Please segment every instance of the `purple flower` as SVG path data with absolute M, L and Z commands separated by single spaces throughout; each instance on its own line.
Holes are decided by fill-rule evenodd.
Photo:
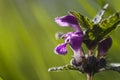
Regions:
M 63 44 L 59 44 L 55 49 L 55 53 L 62 54 L 60 55 L 65 55 L 67 52 L 66 45 L 68 44 L 64 43 L 61 43 Z
M 61 26 L 70 26 L 76 31 L 81 31 L 79 24 L 77 20 L 73 15 L 69 14 L 69 15 L 55 18 L 55 22 Z
M 76 56 L 82 56 L 83 54 L 81 49 L 81 45 L 83 41 L 83 32 L 82 32 L 78 22 L 77 20 L 73 15 L 69 14 L 69 15 L 61 17 L 59 17 L 55 18 L 55 22 L 61 26 L 68 26 L 72 27 L 75 31 L 76 32 L 69 32 L 65 34 L 63 34 L 62 38 L 65 40 L 64 43 L 58 45 L 55 49 L 55 53 L 62 55 L 65 55 L 67 52 L 66 45 L 69 44 L 74 53 L 74 56 L 78 55 Z
M 98 56 L 102 56 L 106 55 L 107 50 L 108 51 L 112 44 L 112 38 L 110 37 L 107 38 L 101 41 L 98 45 Z

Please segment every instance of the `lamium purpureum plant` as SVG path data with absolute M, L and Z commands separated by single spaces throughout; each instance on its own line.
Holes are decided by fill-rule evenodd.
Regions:
M 55 18 L 55 22 L 59 25 L 64 27 L 65 26 L 69 28 L 69 27 L 73 28 L 74 31 L 73 32 L 71 31 L 67 33 L 63 33 L 61 32 L 57 33 L 57 37 L 60 39 L 64 39 L 64 42 L 58 45 L 54 50 L 55 53 L 59 55 L 65 55 L 67 54 L 67 50 L 66 46 L 69 45 L 73 52 L 73 56 L 71 60 L 70 59 L 70 64 L 68 64 L 64 66 L 55 67 L 49 68 L 48 72 L 49 71 L 55 71 L 70 70 L 74 70 L 78 71 L 87 75 L 87 80 L 93 80 L 93 77 L 95 74 L 96 73 L 107 70 L 112 70 L 120 72 L 120 64 L 118 63 L 108 63 L 106 59 L 106 54 L 112 45 L 112 39 L 110 35 L 110 33 L 118 27 L 120 22 L 120 12 L 117 12 L 105 19 L 102 19 L 102 17 L 104 13 L 108 6 L 108 4 L 107 3 L 97 15 L 96 15 L 94 19 L 90 19 L 85 16 L 84 16 L 79 13 L 74 11 L 70 11 L 68 15 L 60 17 Z M 82 43 L 83 44 L 85 44 L 87 49 L 87 51 L 84 51 Z M 88 53 L 85 53 L 86 52 Z

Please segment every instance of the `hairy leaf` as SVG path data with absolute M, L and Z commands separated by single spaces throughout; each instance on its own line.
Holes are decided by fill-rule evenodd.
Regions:
M 70 13 L 75 16 L 78 20 L 80 24 L 82 27 L 82 28 L 89 29 L 93 27 L 93 23 L 90 19 L 85 16 L 84 16 L 77 12 L 74 11 L 70 12 Z
M 106 68 L 107 70 L 111 70 L 115 71 L 120 72 L 120 63 L 113 63 L 109 64 Z
M 118 12 L 114 14 L 108 18 L 102 21 L 99 25 L 102 30 L 102 31 L 98 37 L 99 38 L 101 39 L 108 35 L 109 33 L 116 29 L 116 28 L 120 22 L 120 12 Z
M 85 34 L 85 38 L 84 42 L 89 49 L 91 48 L 91 49 L 95 48 L 98 42 L 104 38 L 110 34 L 108 33 L 110 33 L 114 30 L 115 30 L 118 25 L 120 22 L 120 17 L 119 19 L 120 12 L 118 12 L 114 14 L 108 18 L 104 20 L 97 24 L 94 24 L 92 29 L 90 29 L 86 30 Z
M 98 24 L 102 19 L 102 17 L 104 13 L 108 6 L 108 4 L 105 4 L 105 5 L 95 17 L 93 20 L 94 24 Z
M 70 70 L 75 70 L 79 71 L 79 69 L 69 64 L 68 65 L 56 67 L 49 68 L 48 71 L 57 71 Z

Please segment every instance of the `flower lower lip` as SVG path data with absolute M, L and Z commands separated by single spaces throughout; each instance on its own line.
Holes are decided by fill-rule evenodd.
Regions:
M 54 51 L 56 54 L 65 55 L 67 54 L 66 44 L 67 45 L 66 43 L 61 43 L 63 44 L 60 44 L 56 47 Z

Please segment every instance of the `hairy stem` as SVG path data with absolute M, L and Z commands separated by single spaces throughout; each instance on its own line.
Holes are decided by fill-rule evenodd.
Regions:
M 87 80 L 93 80 L 93 74 L 87 74 Z

